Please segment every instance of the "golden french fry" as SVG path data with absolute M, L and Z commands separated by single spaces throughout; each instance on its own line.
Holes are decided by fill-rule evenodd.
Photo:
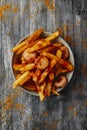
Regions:
M 45 88 L 45 94 L 48 96 L 50 96 L 51 92 L 52 84 L 52 82 L 54 78 L 54 73 L 52 72 L 50 72 L 48 76 L 49 76 L 48 82 Z
M 57 32 L 51 34 L 49 37 L 45 38 L 46 41 L 50 41 L 58 37 L 59 35 L 59 31 L 55 31 Z
M 35 68 L 35 64 L 34 63 L 30 63 L 26 65 L 21 68 L 20 71 L 22 72 L 34 69 Z
M 62 66 L 70 71 L 73 71 L 74 68 L 72 64 L 68 61 L 63 59 L 59 59 L 59 62 Z
M 62 46 L 63 44 L 59 42 L 57 43 L 53 43 L 53 46 L 58 47 Z
M 26 62 L 26 61 L 23 56 L 21 58 L 22 64 L 25 64 Z
M 54 89 L 50 90 L 52 91 L 52 93 L 58 96 L 60 96 L 60 94 Z
M 39 81 L 37 82 L 42 83 L 48 74 L 49 72 L 48 71 L 44 71 L 41 76 Z
M 24 50 L 32 46 L 38 42 L 39 40 L 38 38 L 37 40 L 30 43 L 26 45 L 25 45 L 16 52 L 16 54 L 20 54 L 24 52 Z
M 45 56 L 50 59 L 56 59 L 54 60 L 58 61 L 58 63 L 62 65 L 62 66 L 70 71 L 73 71 L 74 68 L 72 64 L 68 61 L 58 57 L 53 54 L 52 54 L 48 52 L 42 52 L 41 55 Z
M 40 50 L 41 49 L 51 44 L 50 43 L 49 41 L 45 41 L 44 39 L 42 40 L 40 40 L 34 45 L 28 49 L 27 50 L 29 53 Z
M 55 50 L 56 47 L 52 45 L 49 46 L 42 49 L 38 50 L 39 53 L 43 52 L 47 52 L 50 51 Z
M 54 54 L 47 52 L 43 52 L 39 55 L 47 56 L 46 57 L 52 60 L 53 59 L 58 60 L 58 59 Z
M 19 44 L 14 47 L 13 48 L 13 52 L 17 52 L 20 48 L 21 50 L 21 46 L 22 48 L 23 46 L 28 44 L 33 41 L 34 41 L 40 36 L 43 31 L 42 27 L 41 29 L 36 30 L 36 31 L 27 37 L 26 40 L 23 41 Z
M 14 70 L 21 70 L 19 69 L 23 67 L 23 64 L 14 64 L 13 67 Z
M 55 73 L 51 72 L 49 74 L 49 81 L 52 81 L 54 78 L 54 74 Z
M 52 82 L 51 82 L 47 83 L 47 84 L 45 88 L 45 94 L 46 96 L 50 96 L 51 92 Z
M 23 47 L 19 49 L 16 53 L 17 55 L 23 53 L 23 52 L 27 47 L 27 45 L 24 45 Z
M 39 29 L 38 29 L 34 32 L 28 37 L 28 42 L 30 43 L 38 39 L 41 34 L 42 34 L 44 30 L 45 29 L 41 28 Z
M 15 52 L 19 50 L 21 48 L 29 42 L 25 40 L 25 41 L 22 42 L 14 47 L 13 47 L 12 51 Z
M 56 53 L 56 56 L 60 58 L 62 57 L 62 52 L 59 48 Z
M 20 86 L 20 84 L 22 81 L 23 80 L 28 76 L 31 74 L 29 73 L 31 72 L 27 71 L 21 75 L 18 79 L 14 81 L 13 86 L 13 88 L 16 88 L 19 84 Z
M 30 79 L 31 79 L 31 75 L 29 75 L 19 83 L 21 84 L 19 85 L 22 85 Z
M 33 72 L 33 80 L 36 84 L 39 79 L 42 72 L 43 71 L 37 68 L 35 72 L 34 74 Z
M 38 92 L 40 99 L 40 101 L 43 101 L 45 97 L 44 91 L 46 84 L 45 82 L 40 86 L 37 85 Z

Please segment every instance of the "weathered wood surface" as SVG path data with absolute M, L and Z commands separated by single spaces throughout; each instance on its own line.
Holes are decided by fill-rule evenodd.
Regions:
M 43 0 L 0 0 L 0 130 L 87 130 L 87 0 L 54 0 L 54 10 L 47 7 Z M 43 102 L 40 102 L 38 97 L 33 96 L 20 89 L 16 90 L 13 90 L 12 87 L 13 78 L 11 70 L 11 64 L 12 48 L 21 38 L 37 29 L 37 28 L 42 27 L 47 31 L 55 32 L 57 29 L 61 27 L 63 31 L 63 38 L 68 35 L 72 37 L 72 44 L 70 44 L 74 54 L 75 58 L 75 72 L 73 78 L 67 88 L 60 94 L 64 95 L 60 97 L 52 96 L 48 98 Z M 8 9 L 1 12 L 1 8 L 6 4 L 8 4 L 11 6 Z M 7 106 L 9 108 L 6 108 L 5 100 L 10 102 Z M 26 107 L 23 106 L 18 108 L 16 104 L 22 104 Z M 6 99 L 9 96 L 15 99 L 14 100 Z M 13 103 L 15 104 L 11 104 L 11 100 Z M 16 94 L 17 97 L 13 96 Z

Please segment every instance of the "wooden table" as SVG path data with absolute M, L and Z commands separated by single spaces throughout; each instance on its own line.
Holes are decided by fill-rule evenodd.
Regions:
M 0 130 L 87 130 L 87 0 L 53 0 L 53 3 L 46 0 L 0 0 Z M 15 90 L 12 88 L 13 78 L 11 67 L 12 47 L 15 46 L 20 39 L 29 34 L 42 26 L 46 31 L 54 32 L 58 29 L 62 30 L 62 36 L 69 44 L 74 54 L 75 60 L 75 70 L 74 75 L 70 83 L 61 93 L 61 97 L 54 96 L 48 97 L 44 102 L 40 102 L 38 97 L 30 95 L 20 88 Z

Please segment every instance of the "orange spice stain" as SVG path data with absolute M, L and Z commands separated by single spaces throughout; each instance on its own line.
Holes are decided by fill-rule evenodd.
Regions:
M 24 8 L 24 12 L 25 11 L 31 7 L 31 4 L 27 4 Z
M 75 108 L 72 106 L 71 106 L 67 107 L 68 112 L 69 111 L 71 111 Z
M 47 114 L 49 113 L 45 112 L 41 115 L 47 117 L 49 115 Z
M 59 27 L 58 30 L 61 36 L 63 33 L 63 31 L 62 27 Z
M 15 103 L 15 108 L 18 109 L 25 109 L 27 107 L 25 105 L 17 103 L 16 105 Z
M 37 127 L 34 127 L 33 130 L 41 130 Z
M 45 5 L 46 5 L 47 8 L 52 10 L 55 9 L 55 3 L 54 2 L 56 1 L 52 0 L 51 1 L 49 0 L 43 0 Z
M 8 110 L 12 109 L 14 105 L 14 101 L 13 98 L 12 98 L 8 96 L 5 101 L 4 104 L 4 105 L 3 109 L 8 111 Z
M 0 99 L 0 107 L 1 107 L 3 103 Z
M 76 130 L 79 130 L 77 127 Z
M 75 111 L 74 112 L 74 116 L 77 116 L 78 113 Z
M 83 46 L 84 47 L 87 49 L 87 43 L 84 43 Z
M 54 130 L 57 126 L 57 121 L 53 121 L 52 126 L 52 127 Z
M 30 14 L 29 17 L 31 19 L 35 16 L 32 14 Z
M 68 36 L 64 36 L 64 40 L 69 44 L 70 44 L 74 47 L 77 47 L 77 44 L 74 42 L 73 41 L 71 36 L 67 35 Z
M 87 101 L 85 101 L 85 105 L 87 108 Z
M 16 101 L 15 100 L 20 96 L 21 93 L 21 90 L 20 89 L 17 89 L 15 92 L 8 95 L 4 101 L 0 101 L 1 106 L 3 106 L 3 111 L 1 112 L 1 119 L 3 122 L 7 121 L 10 118 L 10 115 L 7 114 L 5 115 L 5 113 L 6 113 L 12 109 L 15 108 L 18 112 L 20 112 L 21 115 L 24 115 L 24 113 L 22 113 L 23 111 L 21 111 L 21 110 L 24 110 L 26 108 L 26 106 L 22 104 L 16 103 Z M 20 111 L 19 111 L 20 110 Z
M 64 40 L 67 42 L 70 42 L 68 43 L 72 42 L 72 37 L 68 35 L 66 36 L 64 36 Z
M 0 17 L 3 18 L 4 16 L 4 14 L 2 13 L 4 13 L 10 9 L 11 7 L 11 5 L 9 4 L 5 4 L 1 6 L 0 7 Z
M 69 28 L 67 24 L 65 24 L 63 25 L 64 31 L 64 32 L 68 31 L 68 27 Z
M 30 121 L 34 118 L 32 116 L 28 116 L 28 120 Z
M 13 10 L 14 13 L 17 13 L 18 11 L 18 7 L 14 7 Z

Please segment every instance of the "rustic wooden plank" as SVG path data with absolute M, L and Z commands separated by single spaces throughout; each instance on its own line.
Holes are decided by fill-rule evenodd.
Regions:
M 0 96 L 1 100 L 5 100 L 8 96 L 8 93 L 12 97 L 19 92 L 19 97 L 18 95 L 14 102 L 14 106 L 3 114 L 2 113 L 4 110 L 4 106 L 2 103 L 1 114 L 7 119 L 2 124 L 0 130 L 17 130 L 15 129 L 22 130 L 37 130 L 35 129 L 44 130 L 71 130 L 87 130 L 87 110 L 86 112 L 87 104 L 87 92 L 86 94 L 87 86 L 87 45 L 86 47 L 87 41 L 87 10 L 86 8 L 87 4 L 86 0 L 81 1 L 79 0 L 75 1 L 75 0 L 68 1 L 70 0 L 54 0 L 54 9 L 49 9 L 44 1 L 34 0 L 26 0 L 24 1 L 20 0 L 14 1 L 16 0 L 1 0 L 0 2 L 1 6 L 5 4 L 12 4 L 11 8 L 6 12 L 4 12 L 5 18 L 0 18 L 0 73 L 1 71 L 0 80 Z M 38 97 L 33 96 L 20 89 L 21 90 L 13 90 L 11 87 L 13 80 L 11 69 L 11 57 L 12 53 L 11 50 L 13 46 L 17 44 L 18 41 L 26 35 L 33 32 L 35 30 L 41 27 L 45 28 L 45 30 L 53 32 L 61 27 L 63 31 L 62 38 L 66 38 L 67 35 L 71 37 L 71 44 L 69 43 L 70 46 L 73 51 L 75 56 L 76 66 L 75 74 L 73 78 L 68 86 L 62 93 L 64 96 L 59 97 L 53 96 L 47 98 L 44 102 L 40 102 Z M 15 105 L 22 104 L 26 106 L 26 108 L 20 108 L 20 111 Z M 9 116 L 10 113 L 10 119 L 5 116 Z

